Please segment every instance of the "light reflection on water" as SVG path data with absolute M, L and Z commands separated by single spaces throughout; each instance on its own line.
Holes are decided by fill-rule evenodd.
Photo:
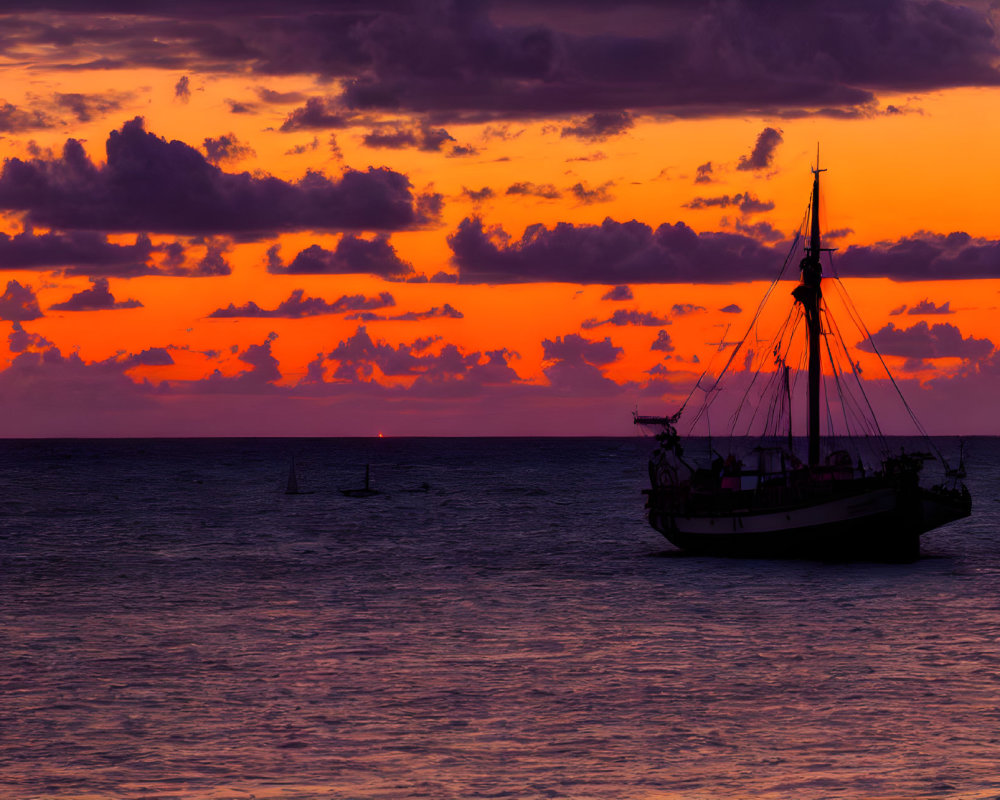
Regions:
M 1000 543 L 997 538 L 1000 456 L 996 440 L 973 439 L 968 453 L 974 517 L 924 537 L 924 559 L 912 565 L 737 561 L 678 556 L 642 519 L 641 498 L 649 440 L 378 440 L 3 443 L 0 551 L 0 797 L 21 798 L 470 798 L 658 798 L 995 797 L 1000 790 Z M 335 488 L 358 485 L 368 462 L 382 495 L 365 500 L 345 498 Z M 281 493 L 290 455 L 295 454 L 304 496 Z

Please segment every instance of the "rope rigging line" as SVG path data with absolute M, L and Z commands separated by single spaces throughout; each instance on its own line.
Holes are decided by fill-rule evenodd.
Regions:
M 791 260 L 802 234 L 802 230 L 805 224 L 804 220 L 795 236 L 779 271 L 769 286 L 759 304 L 742 339 L 738 342 L 715 382 L 716 387 L 727 373 L 733 361 L 754 328 L 771 294 L 781 279 Z M 710 393 L 690 424 L 689 430 L 692 430 L 697 423 L 708 411 L 714 399 Z M 693 394 L 693 389 L 684 406 Z
M 834 278 L 835 284 L 841 292 L 850 315 L 861 333 L 869 343 L 880 362 L 884 370 L 914 425 L 927 444 L 934 452 L 945 468 L 949 468 L 948 462 L 934 443 L 905 398 L 895 379 L 878 349 L 871 334 L 853 303 L 845 287 L 839 278 Z
M 843 385 L 844 393 L 857 408 L 853 412 L 855 416 L 861 423 L 863 428 L 867 431 L 869 436 L 878 440 L 883 452 L 888 455 L 889 449 L 878 423 L 877 417 L 865 391 L 858 366 L 850 354 L 845 340 L 840 331 L 835 318 L 831 313 L 827 313 L 827 319 L 836 340 L 840 345 L 846 359 L 851 366 L 851 371 L 868 411 L 868 415 L 864 413 L 860 403 L 848 389 L 845 381 Z

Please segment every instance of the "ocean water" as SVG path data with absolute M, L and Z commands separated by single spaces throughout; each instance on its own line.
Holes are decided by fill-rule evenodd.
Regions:
M 5 799 L 338 800 L 441 798 L 705 799 L 714 798 L 1000 798 L 1000 440 L 970 439 L 966 448 L 974 516 L 924 537 L 921 561 L 900 565 L 710 559 L 680 555 L 645 522 L 641 505 L 651 439 L 503 439 L 0 441 L 0 797 Z M 344 497 L 337 489 L 361 486 L 366 463 L 381 494 L 363 499 Z M 294 456 L 302 495 L 283 494 L 288 465 Z M 957 452 L 956 440 L 939 440 L 947 455 Z

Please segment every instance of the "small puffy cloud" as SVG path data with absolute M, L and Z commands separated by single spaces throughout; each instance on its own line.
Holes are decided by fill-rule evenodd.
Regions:
M 352 383 L 376 386 L 377 371 L 383 375 L 416 378 L 407 393 L 413 396 L 439 396 L 476 394 L 484 386 L 517 383 L 519 378 L 507 362 L 517 354 L 504 350 L 465 353 L 453 344 L 443 344 L 436 353 L 430 348 L 438 342 L 439 337 L 423 338 L 409 344 L 402 343 L 395 346 L 381 340 L 374 341 L 364 327 L 359 327 L 353 335 L 326 354 L 321 354 L 309 366 L 309 373 L 303 385 L 336 384 Z M 326 381 L 323 375 L 327 363 L 336 365 L 330 382 Z
M 594 341 L 586 339 L 578 334 L 569 334 L 564 337 L 557 337 L 553 340 L 546 339 L 542 341 L 543 349 L 543 360 L 548 361 L 580 361 L 596 366 L 608 365 L 619 359 L 623 353 L 622 348 L 615 346 L 608 337 L 600 341 Z
M 109 288 L 109 280 L 105 277 L 91 278 L 92 286 L 72 295 L 68 300 L 50 306 L 50 310 L 71 311 L 87 311 L 137 308 L 142 307 L 142 303 L 134 299 L 116 301 Z
M 734 223 L 735 232 L 745 235 L 762 242 L 769 243 L 773 243 L 785 240 L 785 235 L 776 229 L 768 222 L 763 220 L 755 223 L 747 223 L 743 219 L 737 218 Z
M 744 171 L 752 171 L 765 169 L 771 166 L 776 148 L 784 140 L 780 131 L 771 127 L 765 127 L 758 136 L 754 147 L 750 155 L 740 157 L 737 169 Z
M 451 148 L 448 154 L 448 158 L 458 158 L 477 155 L 479 154 L 479 150 L 475 146 L 469 145 L 454 144 Z
M 26 110 L 9 103 L 1 103 L 0 108 L 0 132 L 9 133 L 21 133 L 31 130 L 37 130 L 55 127 L 59 122 L 42 110 Z
M 614 301 L 625 301 L 632 300 L 634 296 L 631 289 L 628 285 L 617 285 L 602 296 L 601 300 Z
M 0 297 L 0 319 L 19 322 L 34 320 L 43 316 L 36 297 L 32 289 L 27 286 L 22 286 L 17 280 L 10 280 L 7 285 L 6 289 Z
M 470 200 L 475 203 L 483 202 L 494 197 L 494 192 L 490 187 L 486 186 L 474 191 L 463 186 L 462 194 Z
M 300 155 L 316 151 L 319 147 L 320 143 L 318 137 L 313 137 L 312 141 L 308 143 L 297 145 L 285 151 L 285 155 Z
M 682 304 L 674 304 L 671 309 L 673 314 L 680 316 L 706 310 L 704 306 L 697 305 L 686 303 Z
M 559 393 L 581 396 L 598 396 L 618 393 L 621 387 L 602 374 L 601 367 L 614 362 L 621 357 L 623 350 L 613 344 L 609 338 L 599 341 L 588 340 L 577 334 L 569 334 L 552 340 L 546 339 L 542 342 L 545 365 L 543 371 L 553 390 Z
M 207 159 L 212 164 L 230 163 L 239 161 L 257 155 L 252 147 L 239 141 L 235 134 L 231 133 L 214 138 L 208 137 L 204 139 L 203 144 Z
M 150 347 L 136 354 L 130 354 L 123 361 L 128 367 L 141 366 L 168 366 L 176 363 L 167 348 L 159 347 Z
M 518 195 L 539 197 L 545 199 L 557 199 L 561 197 L 561 193 L 556 187 L 551 184 L 544 184 L 540 185 L 529 182 L 516 182 L 508 187 L 505 194 L 510 195 Z
M 726 195 L 708 198 L 697 197 L 683 206 L 693 209 L 702 209 L 712 207 L 726 208 L 732 206 L 737 207 L 741 214 L 747 215 L 772 210 L 775 204 L 771 201 L 762 201 L 750 192 L 744 192 L 732 196 Z
M 584 329 L 592 329 L 607 324 L 615 326 L 643 326 L 652 327 L 670 324 L 670 320 L 655 315 L 649 312 L 643 312 L 633 309 L 617 309 L 609 319 L 600 321 L 593 319 L 584 321 L 580 326 Z
M 268 272 L 275 274 L 369 274 L 394 279 L 408 276 L 413 273 L 413 266 L 399 258 L 386 235 L 379 235 L 370 240 L 349 234 L 345 234 L 332 252 L 314 244 L 299 252 L 288 265 L 281 262 L 277 244 L 268 249 Z
M 634 126 L 634 118 L 629 111 L 615 111 L 599 112 L 592 114 L 574 125 L 563 127 L 561 131 L 561 137 L 574 137 L 592 141 L 602 141 L 611 137 L 620 135 Z
M 257 109 L 256 105 L 231 99 L 227 99 L 226 102 L 230 109 L 230 113 L 237 114 L 252 114 L 256 113 Z
M 741 307 L 736 304 L 730 304 L 720 309 L 719 309 L 722 313 L 735 314 L 741 313 L 742 311 Z
M 66 93 L 56 93 L 54 97 L 55 107 L 67 110 L 80 122 L 89 122 L 96 116 L 102 116 L 120 110 L 126 101 L 132 98 L 129 93 L 109 92 L 104 94 Z
M 959 328 L 948 323 L 941 323 L 931 326 L 925 321 L 920 321 L 909 329 L 898 328 L 891 322 L 871 336 L 876 348 L 867 339 L 857 344 L 858 349 L 868 352 L 873 352 L 875 348 L 883 355 L 901 356 L 913 359 L 928 359 L 953 357 L 968 360 L 979 360 L 988 357 L 994 350 L 994 344 L 988 339 L 976 339 L 970 336 L 963 338 Z
M 583 205 L 588 205 L 612 201 L 614 198 L 609 191 L 610 187 L 614 185 L 614 181 L 608 181 L 600 186 L 591 188 L 583 183 L 578 183 L 572 186 L 569 191 Z
M 374 130 L 363 137 L 363 143 L 370 148 L 380 148 L 397 149 L 414 148 L 430 152 L 439 152 L 445 143 L 456 141 L 444 128 L 434 128 L 426 125 L 415 129 L 396 126 L 390 126 Z
M 421 321 L 436 318 L 464 319 L 464 314 L 447 303 L 442 306 L 434 307 L 426 311 L 418 312 L 405 312 L 398 315 L 379 315 L 367 312 L 350 315 L 345 319 L 365 321 Z
M 924 299 L 914 306 L 908 309 L 906 313 L 909 315 L 946 315 L 956 313 L 950 307 L 950 301 L 945 302 L 939 306 L 928 299 Z
M 651 350 L 667 353 L 673 352 L 675 348 L 667 331 L 661 329 L 658 333 L 656 338 L 650 346 Z
M 8 337 L 8 347 L 12 353 L 20 353 L 29 350 L 41 350 L 52 346 L 52 343 L 39 334 L 29 332 L 24 329 L 20 322 L 15 320 L 12 324 L 12 330 Z
M 352 113 L 345 112 L 335 100 L 321 97 L 310 97 L 302 107 L 293 110 L 286 118 L 279 130 L 285 132 L 304 130 L 339 129 L 348 127 L 355 123 L 356 119 Z
M 180 101 L 186 103 L 190 100 L 191 93 L 190 90 L 190 81 L 188 76 L 184 75 L 177 82 L 174 87 L 175 98 Z
M 262 86 L 255 87 L 255 92 L 262 102 L 270 104 L 284 104 L 299 103 L 303 102 L 306 98 L 301 92 L 294 91 L 290 92 L 278 92 Z
M 696 172 L 695 183 L 710 183 L 713 179 L 713 171 L 712 162 L 710 161 L 697 167 Z
M 242 318 L 246 317 L 267 318 L 288 318 L 292 319 L 362 310 L 382 308 L 395 305 L 395 299 L 387 292 L 383 292 L 377 297 L 368 298 L 362 295 L 344 295 L 331 303 L 321 298 L 306 297 L 303 289 L 296 289 L 274 309 L 263 309 L 252 301 L 238 307 L 231 303 L 227 308 L 217 309 L 207 316 L 214 318 Z

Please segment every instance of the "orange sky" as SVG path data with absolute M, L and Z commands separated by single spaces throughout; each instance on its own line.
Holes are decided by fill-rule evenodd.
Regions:
M 178 22 L 184 10 L 116 18 L 96 8 L 91 20 L 98 27 L 115 23 L 120 42 L 25 35 L 5 52 L 1 150 L 8 163 L 53 163 L 71 137 L 102 170 L 108 136 L 139 116 L 147 136 L 183 143 L 208 158 L 210 139 L 241 145 L 210 169 L 294 183 L 311 171 L 338 182 L 346 170 L 385 168 L 409 180 L 410 196 L 440 195 L 437 212 L 402 229 L 299 228 L 243 235 L 224 229 L 208 233 L 226 272 L 202 278 L 148 274 L 135 277 L 68 263 L 23 267 L 14 254 L 0 255 L 8 279 L 37 298 L 38 317 L 4 308 L 3 326 L 35 337 L 27 348 L 12 337 L 0 381 L 15 399 L 1 435 L 374 434 L 383 429 L 399 434 L 626 434 L 632 409 L 655 414 L 675 408 L 712 357 L 718 341 L 742 336 L 768 279 L 677 281 L 668 273 L 607 270 L 606 279 L 574 279 L 573 263 L 548 264 L 538 281 L 483 282 L 456 256 L 449 239 L 467 217 L 519 241 L 527 226 L 571 223 L 579 229 L 634 220 L 652 227 L 682 222 L 696 234 L 731 233 L 765 245 L 792 237 L 806 211 L 817 144 L 823 167 L 822 227 L 844 233 L 829 241 L 842 277 L 871 331 L 946 323 L 958 330 L 959 350 L 889 353 L 887 360 L 934 417 L 924 423 L 935 432 L 996 433 L 999 426 L 978 409 L 999 388 L 991 373 L 1000 272 L 987 247 L 1000 238 L 994 209 L 995 147 L 1000 131 L 993 44 L 978 41 L 966 75 L 949 61 L 940 78 L 899 79 L 892 64 L 832 87 L 872 94 L 866 103 L 715 102 L 709 86 L 693 106 L 631 102 L 624 88 L 620 109 L 587 97 L 565 107 L 483 110 L 431 107 L 440 78 L 427 80 L 386 107 L 352 108 L 342 99 L 356 82 L 380 79 L 380 62 L 323 73 L 306 65 L 273 75 L 251 61 L 214 66 L 181 34 L 155 40 L 173 58 L 151 67 L 123 31 Z M 850 247 L 888 248 L 899 241 L 957 232 L 983 242 L 983 278 L 954 277 L 943 269 L 914 281 L 874 271 L 851 276 Z M 447 274 L 461 282 L 388 280 L 370 272 L 283 275 L 268 272 L 268 250 L 276 246 L 284 265 L 313 244 L 332 252 L 345 234 L 371 241 L 382 234 L 414 277 Z M 154 247 L 180 243 L 190 270 L 206 253 L 206 240 L 188 231 L 49 224 L 22 184 L 7 191 L 0 179 L 6 233 L 67 234 L 86 228 L 122 245 L 148 233 Z M 359 319 L 341 310 L 300 318 L 209 315 L 231 305 L 274 309 L 296 290 L 330 304 L 342 297 L 391 295 L 394 305 L 368 310 L 385 317 L 451 309 L 453 313 L 412 320 Z M 498 40 L 531 24 L 569 42 L 585 41 L 601 12 L 572 22 L 510 3 L 482 11 Z M 389 375 L 374 355 L 348 382 L 331 353 L 364 328 L 372 342 L 425 360 Z M 619 348 L 614 359 L 561 356 L 579 384 L 559 385 L 552 375 L 554 345 L 570 336 Z M 288 121 L 313 97 L 347 119 L 334 125 L 288 131 Z M 133 307 L 60 310 L 104 274 L 113 303 L 134 300 Z M 91 18 L 52 11 L 9 15 L 7 22 L 19 31 L 43 24 L 66 29 Z M 513 374 L 485 377 L 468 371 L 497 350 Z M 280 374 L 257 372 L 244 356 L 253 346 L 268 349 Z M 651 41 L 670 30 L 672 12 L 649 7 L 643 12 L 663 21 L 640 35 Z M 607 323 L 617 309 L 642 312 L 660 322 L 646 325 Z M 123 363 L 150 348 L 170 354 L 171 363 Z M 46 368 L 45 352 L 79 358 L 79 368 Z M 667 71 L 655 78 L 668 96 L 689 79 Z M 657 364 L 671 373 L 672 390 L 647 386 Z M 310 362 L 325 353 L 320 383 L 305 387 Z M 422 6 L 396 21 L 422 32 Z M 161 248 L 148 257 L 147 270 L 169 271 Z M 449 345 L 466 361 L 439 374 Z M 116 69 L 79 67 L 120 52 Z M 618 285 L 631 287 L 631 300 L 602 299 Z M 923 19 L 907 10 L 897 24 L 917 26 Z M 928 299 L 939 313 L 907 314 Z M 650 349 L 661 330 L 674 349 Z M 968 340 L 990 340 L 990 352 L 964 345 Z M 791 301 L 783 286 L 774 302 L 784 310 Z M 265 425 L 252 412 L 258 402 L 271 416 Z M 413 388 L 432 373 L 434 391 Z M 213 372 L 232 381 L 207 388 Z M 433 35 L 451 42 L 447 21 Z M 421 137 L 439 131 L 447 137 L 421 144 Z M 225 27 L 206 11 L 201 23 Z M 139 388 L 133 402 L 123 377 Z M 600 127 L 617 113 L 624 122 Z M 873 357 L 854 350 L 863 365 Z

